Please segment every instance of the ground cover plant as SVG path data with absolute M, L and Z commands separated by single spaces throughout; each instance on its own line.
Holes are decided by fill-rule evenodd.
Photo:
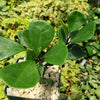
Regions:
M 97 61 L 87 60 L 87 62 L 84 66 L 80 66 L 79 61 L 77 64 L 77 61 L 73 60 L 75 61 L 68 61 L 65 63 L 65 67 L 62 68 L 62 72 L 60 73 L 62 73 L 61 77 L 62 77 L 60 90 L 61 90 L 60 100 L 71 100 L 69 99 L 76 100 L 99 100 L 100 98 L 100 80 L 99 76 L 100 76 L 99 74 L 100 70 L 100 63 Z
M 84 42 L 84 46 L 86 47 L 87 51 L 87 59 L 98 60 L 100 60 L 100 33 L 99 35 L 100 31 L 100 18 L 99 20 L 100 10 L 99 11 L 100 7 L 92 8 L 92 6 L 90 10 L 89 11 L 89 15 L 91 16 L 88 16 L 88 21 L 92 21 L 90 20 L 95 21 L 96 25 L 96 31 L 94 36 L 87 42 L 88 41 Z M 94 10 L 91 10 L 92 9 Z

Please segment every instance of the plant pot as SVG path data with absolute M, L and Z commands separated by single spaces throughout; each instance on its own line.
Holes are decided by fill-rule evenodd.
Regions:
M 54 65 L 54 66 L 49 65 L 47 66 L 48 68 L 45 72 L 44 76 L 45 78 L 49 78 L 53 80 L 54 81 L 54 85 L 52 86 L 51 86 L 47 83 L 38 83 L 35 87 L 28 89 L 17 89 L 11 88 L 7 86 L 5 87 L 5 91 L 4 91 L 9 100 L 58 100 L 60 92 L 60 66 L 58 66 Z M 21 91 L 22 91 L 23 93 L 23 94 L 20 98 L 19 94 L 18 97 L 16 94 Z M 29 94 L 24 97 L 25 92 L 26 90 L 26 94 L 29 93 L 31 93 Z M 9 90 L 13 92 L 11 93 L 7 93 Z M 15 90 L 16 92 L 14 96 L 14 94 Z M 30 97 L 28 96 L 31 94 L 32 94 Z M 19 60 L 16 61 L 19 62 L 20 58 Z M 22 58 L 21 59 L 22 61 Z

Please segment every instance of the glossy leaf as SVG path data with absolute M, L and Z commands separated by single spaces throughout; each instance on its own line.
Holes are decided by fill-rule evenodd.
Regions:
M 52 40 L 54 36 L 55 32 L 54 33 L 54 28 L 49 24 L 43 21 L 37 20 L 39 21 L 32 21 L 29 26 L 29 30 L 27 29 L 19 32 L 18 35 L 19 38 L 21 43 L 22 44 L 27 47 L 33 49 L 36 56 L 38 56 L 42 50 L 48 46 Z
M 64 30 L 67 36 L 68 36 L 68 26 L 66 26 L 66 25 L 61 18 L 61 23 Z
M 40 78 L 40 76 L 36 65 L 34 61 L 30 60 L 23 62 L 10 65 L 9 65 L 4 68 L 0 70 L 0 78 L 9 86 L 16 88 L 24 88 L 22 89 L 26 88 L 29 88 L 34 86 L 38 83 L 36 82 L 39 82 Z
M 29 42 L 31 45 L 31 49 L 33 49 L 35 54 L 37 55 L 35 56 L 38 56 L 42 50 L 48 46 L 52 40 L 54 36 L 55 32 L 54 33 L 54 28 L 49 24 L 43 21 L 32 21 L 29 26 L 29 36 L 30 42 Z M 26 42 L 28 42 L 27 40 Z
M 15 54 L 16 54 L 25 50 L 21 45 L 11 40 L 0 36 L 0 61 L 12 56 Z
M 79 28 L 85 23 L 87 18 L 86 15 L 85 15 L 80 12 L 76 11 L 73 11 L 69 13 L 67 17 L 68 28 L 70 32 L 71 32 L 75 31 Z
M 34 52 L 31 50 L 27 49 L 26 54 L 26 60 L 33 60 L 35 56 Z
M 89 22 L 86 26 L 79 31 L 75 33 L 76 32 L 71 33 L 71 41 L 69 42 L 73 43 L 82 42 L 86 40 L 89 40 L 94 34 L 95 30 L 95 26 L 96 26 L 95 22 Z
M 98 50 L 100 50 L 100 44 L 98 43 L 93 43 L 92 45 Z
M 65 44 L 64 43 L 61 43 L 57 44 L 48 51 L 43 57 L 46 62 L 51 64 L 58 65 L 62 65 L 64 62 L 67 56 L 68 52 L 68 50 Z
M 63 27 L 61 25 L 58 30 L 58 36 L 59 42 L 63 42 L 66 43 L 67 39 L 67 34 L 65 32 Z
M 29 30 L 27 29 L 23 30 L 22 30 L 17 33 L 19 34 L 17 34 L 21 44 L 26 47 L 31 48 L 32 44 L 31 46 L 31 42 L 29 36 Z
M 68 51 L 69 50 L 67 59 L 70 60 L 78 59 L 84 56 L 84 54 L 81 47 L 77 44 L 71 44 L 73 45 L 69 45 L 68 49 L 69 47 Z
M 89 46 L 86 46 L 87 51 L 89 56 L 91 56 L 95 53 L 93 53 L 93 49 Z

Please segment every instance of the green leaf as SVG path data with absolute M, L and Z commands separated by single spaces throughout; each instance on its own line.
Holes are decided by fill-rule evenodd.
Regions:
M 71 96 L 72 100 L 76 100 L 75 99 L 79 100 L 82 96 L 82 90 L 81 92 L 77 84 L 73 85 L 72 85 L 70 89 L 72 92 Z
M 16 54 L 25 50 L 21 45 L 11 40 L 0 36 L 0 61 L 12 56 L 15 54 Z
M 92 60 L 95 60 L 100 61 L 100 57 L 99 57 L 96 55 L 92 57 Z
M 68 51 L 69 50 L 67 59 L 70 60 L 78 59 L 84 56 L 84 54 L 81 48 L 78 44 L 73 44 L 69 45 L 68 49 L 69 47 Z
M 96 49 L 100 50 L 100 44 L 98 43 L 94 43 L 92 44 Z
M 67 40 L 67 36 L 65 32 L 63 27 L 61 25 L 58 30 L 58 36 L 59 42 L 64 42 L 65 44 Z
M 58 100 L 67 100 L 67 95 L 63 93 L 60 93 L 60 96 Z
M 100 100 L 100 90 L 98 89 L 99 90 L 95 90 L 95 93 Z
M 21 44 L 26 47 L 31 48 L 31 43 L 30 45 L 31 42 L 29 36 L 29 30 L 27 29 L 25 29 L 20 31 L 19 30 L 18 34 L 17 34 Z M 27 41 L 28 41 L 28 42 L 27 43 Z
M 44 74 L 43 73 L 45 69 L 45 68 L 41 62 L 37 65 L 40 76 Z
M 65 86 L 61 86 L 60 88 L 60 92 L 65 92 L 66 91 L 66 87 Z
M 95 26 L 96 26 L 95 22 L 89 22 L 86 26 L 79 31 L 75 33 L 74 31 L 71 35 L 71 41 L 69 42 L 73 43 L 82 42 L 86 40 L 89 40 L 94 34 L 95 30 Z
M 97 19 L 93 21 L 97 24 L 100 24 L 100 19 Z
M 42 82 L 50 84 L 52 87 L 54 83 L 52 79 L 48 78 L 46 78 L 40 77 L 40 82 Z
M 0 78 L 9 86 L 16 88 L 23 88 L 23 89 L 32 87 L 36 85 L 37 83 L 38 81 L 39 83 L 40 77 L 40 76 L 36 65 L 34 61 L 30 60 L 23 62 L 10 65 L 6 66 L 6 67 L 1 69 L 0 72 Z
M 89 56 L 91 56 L 95 53 L 93 53 L 93 49 L 89 46 L 86 46 L 87 51 Z
M 100 7 L 98 7 L 95 9 L 95 13 L 100 14 Z
M 43 57 L 45 61 L 51 64 L 60 65 L 62 65 L 64 62 L 67 56 L 68 52 L 68 50 L 65 44 L 64 43 L 61 43 L 57 44 L 48 51 Z
M 4 12 L 8 10 L 8 7 L 7 6 L 3 6 L 2 11 Z
M 37 57 L 43 49 L 44 49 L 49 45 L 53 38 L 55 33 L 54 30 L 54 28 L 49 24 L 43 21 L 32 21 L 29 26 L 29 36 L 30 42 L 29 42 L 32 46 L 31 45 L 31 49 L 33 49 L 35 54 L 36 54 Z M 26 42 L 28 42 L 27 40 Z
M 70 31 L 71 32 L 75 31 L 79 28 L 85 23 L 87 18 L 86 15 L 85 15 L 80 12 L 76 11 L 73 11 L 69 13 L 67 17 L 68 28 Z
M 6 0 L 0 0 L 0 8 L 6 5 Z
M 97 100 L 96 97 L 97 96 L 91 96 L 89 100 Z
M 36 56 L 37 58 L 38 56 L 41 52 L 41 51 L 47 47 L 49 45 L 53 38 L 55 33 L 54 30 L 54 28 L 49 24 L 43 21 L 37 20 L 39 21 L 32 21 L 29 26 L 29 30 L 27 29 L 19 32 L 18 35 L 19 38 L 21 43 L 22 44 L 27 47 L 33 49 Z
M 90 85 L 94 87 L 94 88 L 98 88 L 98 86 L 95 82 L 91 81 L 89 81 Z
M 98 52 L 97 55 L 100 56 L 100 52 Z
M 59 19 L 61 19 L 61 23 L 64 30 L 67 36 L 68 36 L 68 28 L 61 18 Z
M 26 60 L 33 60 L 35 56 L 34 52 L 31 50 L 27 49 L 26 54 Z
M 86 85 L 82 85 L 81 88 L 83 90 L 87 90 L 87 89 Z

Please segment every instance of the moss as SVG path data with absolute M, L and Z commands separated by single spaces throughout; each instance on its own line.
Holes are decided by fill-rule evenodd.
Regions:
M 77 78 L 78 75 L 80 71 L 79 66 L 80 65 L 75 63 L 77 62 L 73 61 L 67 60 L 66 61 L 63 68 L 61 68 L 61 82 L 62 86 L 67 87 L 69 87 L 74 84 L 78 82 L 79 81 L 81 80 Z
M 0 100 L 8 100 L 5 94 L 4 93 L 5 83 L 4 85 L 3 81 L 0 80 Z

